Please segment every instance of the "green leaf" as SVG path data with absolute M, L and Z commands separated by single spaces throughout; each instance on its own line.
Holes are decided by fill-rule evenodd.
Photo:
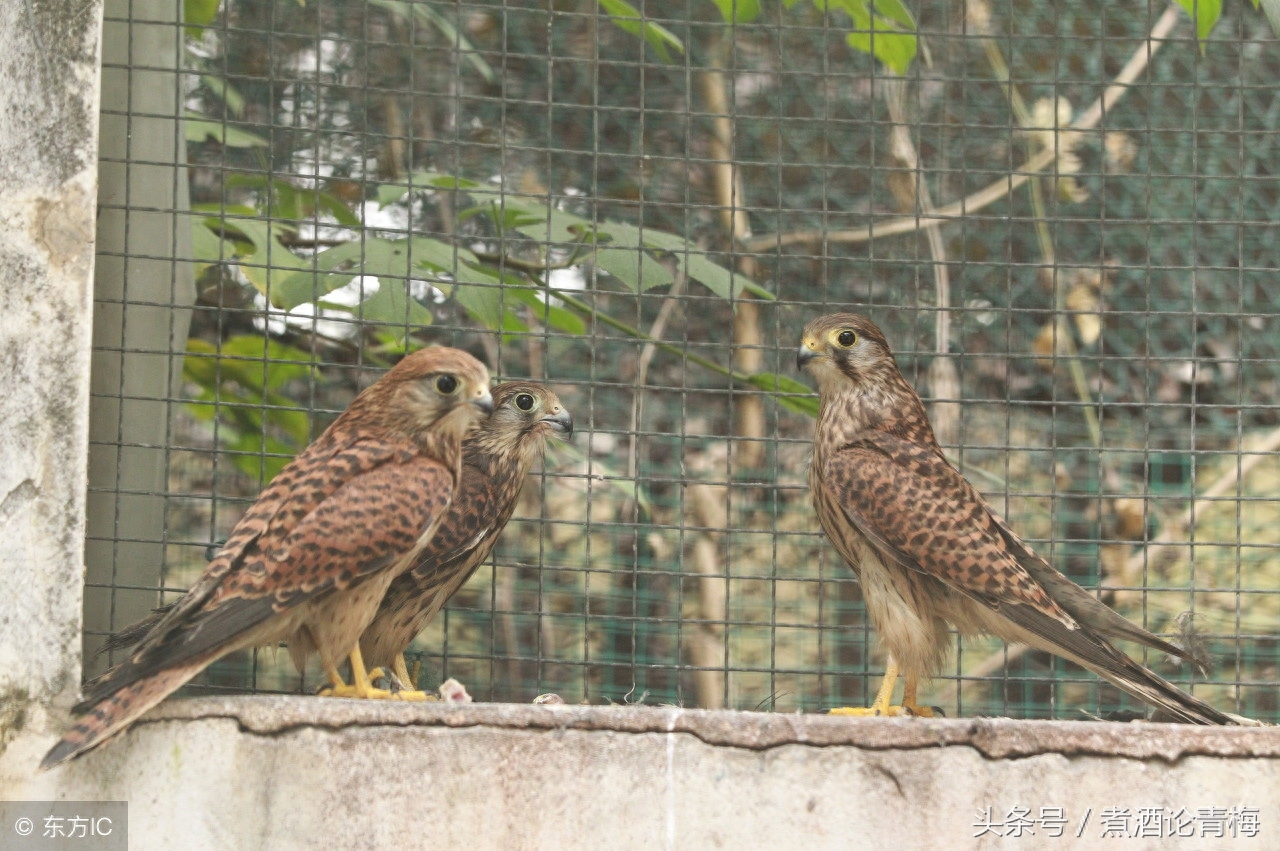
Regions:
M 490 286 L 461 284 L 454 289 L 455 300 L 476 320 L 491 330 L 512 331 L 528 331 L 527 327 L 507 311 L 503 296 L 504 289 L 495 284 Z
M 671 63 L 672 59 L 668 47 L 684 54 L 684 46 L 680 39 L 664 27 L 642 18 L 638 9 L 626 0 L 597 0 L 599 6 L 610 18 L 613 24 L 628 33 L 642 37 L 653 49 L 663 62 Z
M 905 5 L 899 0 L 874 0 L 875 10 L 878 14 L 883 16 L 896 23 L 905 31 L 912 31 L 916 30 L 916 24 L 912 15 Z
M 238 335 L 222 341 L 218 347 L 198 338 L 189 339 L 183 366 L 184 378 L 199 389 L 187 407 L 201 421 L 219 423 L 220 442 L 232 455 L 234 462 L 249 475 L 272 477 L 308 442 L 311 418 L 290 397 L 278 392 L 286 382 L 309 379 L 312 369 L 310 353 L 255 335 Z
M 386 184 L 380 185 L 374 194 L 381 208 L 400 200 L 412 190 L 419 191 L 426 189 L 451 190 L 458 190 L 462 191 L 484 189 L 484 185 L 471 180 L 452 175 L 434 172 L 419 172 L 411 175 L 404 183 Z
M 847 43 L 855 49 L 865 53 L 871 53 L 897 74 L 905 74 L 916 55 L 918 48 L 917 38 L 913 35 L 896 35 L 880 29 L 874 35 L 852 32 L 847 37 Z
M 515 205 L 491 202 L 489 206 L 489 215 L 500 231 L 511 230 L 517 230 L 547 221 L 546 211 L 537 211 L 529 212 L 529 208 Z
M 726 23 L 750 23 L 757 19 L 761 11 L 759 0 L 713 0 L 720 12 L 723 19 Z
M 338 223 L 348 227 L 359 228 L 362 224 L 341 199 L 330 192 L 313 187 L 302 188 L 285 180 L 270 178 L 261 174 L 232 174 L 225 180 L 229 187 L 252 189 L 257 193 L 257 208 L 256 213 L 268 218 L 298 222 L 314 222 L 319 211 L 328 211 Z
M 209 91 L 226 105 L 228 112 L 239 119 L 243 115 L 245 104 L 243 96 L 223 79 L 212 75 L 201 75 L 200 80 Z
M 641 250 L 633 248 L 617 249 L 610 248 L 596 251 L 594 261 L 596 265 L 616 278 L 632 292 L 638 293 L 673 283 L 674 279 L 669 270 L 660 262 Z
M 1280 0 L 1253 0 L 1255 8 L 1261 8 L 1269 22 L 1273 36 L 1280 36 Z
M 302 270 L 311 270 L 311 259 L 298 257 L 281 243 L 280 234 L 289 232 L 289 228 L 276 224 L 250 219 L 230 219 L 218 223 L 224 230 L 237 232 L 254 247 L 251 252 L 238 252 L 238 260 L 241 271 L 250 282 L 277 307 L 291 308 L 301 301 L 286 305 L 284 284 Z M 313 300 L 309 297 L 302 301 Z
M 776 301 L 776 296 L 771 291 L 749 279 L 744 276 L 739 275 L 741 282 L 742 289 L 765 301 Z
M 1220 18 L 1222 10 L 1222 0 L 1177 0 L 1178 4 L 1183 8 L 1195 23 L 1197 34 L 1197 39 L 1202 43 L 1206 39 Z M 1204 51 L 1204 45 L 1201 44 L 1201 50 Z
M 197 144 L 211 140 L 230 148 L 267 147 L 270 143 L 265 139 L 252 133 L 229 126 L 225 123 L 206 119 L 197 113 L 188 111 L 183 115 L 184 135 L 187 142 Z
M 474 318 L 492 330 L 511 331 L 527 331 L 528 327 L 509 311 L 511 305 L 504 296 L 510 296 L 529 290 L 530 285 L 515 276 L 501 273 L 490 267 L 481 265 L 477 259 L 458 267 L 453 293 L 455 300 Z M 516 300 L 522 300 L 516 295 Z
M 224 358 L 242 358 L 241 363 L 253 370 L 247 374 L 250 384 L 274 390 L 291 381 L 307 379 L 311 376 L 313 356 L 307 351 L 267 338 L 255 335 L 237 335 L 223 340 L 218 350 Z M 269 364 L 264 382 L 261 363 L 264 359 Z M 198 351 L 198 346 L 188 345 L 188 351 Z M 201 342 L 193 339 L 193 344 Z
M 737 294 L 735 290 L 747 280 L 747 276 L 740 274 L 736 275 L 729 270 L 709 260 L 703 253 L 689 253 L 681 257 L 687 276 L 700 282 L 714 293 L 724 299 L 730 299 Z
M 359 229 L 362 225 L 361 221 L 340 198 L 329 192 L 319 192 L 316 196 L 316 201 L 320 209 L 329 212 L 339 224 L 352 228 Z
M 598 266 L 618 279 L 632 292 L 642 292 L 673 283 L 671 272 L 653 256 L 642 259 L 642 255 L 655 251 L 673 254 L 688 275 L 721 297 L 727 299 L 745 290 L 765 300 L 774 300 L 774 295 L 741 273 L 734 273 L 707 258 L 704 252 L 681 236 L 663 231 L 615 221 L 596 222 L 574 214 L 548 207 L 546 200 L 515 195 L 502 195 L 479 208 L 492 214 L 498 226 L 516 230 L 542 244 L 584 246 L 583 260 L 593 259 Z
M 225 216 L 254 217 L 258 215 L 258 211 L 251 206 L 240 204 L 226 204 L 214 202 L 210 203 L 195 203 L 191 205 L 191 211 L 196 212 L 213 214 L 215 218 L 210 221 L 219 221 Z
M 552 292 L 544 301 L 541 292 L 526 286 L 509 290 L 509 294 L 529 307 L 534 316 L 551 328 L 574 335 L 584 335 L 587 331 L 586 323 L 579 315 L 569 310 L 555 306 L 550 302 L 554 297 Z
M 480 53 L 452 22 L 436 11 L 430 4 L 418 2 L 413 4 L 414 13 L 421 19 L 433 24 L 441 33 L 449 44 L 453 46 L 482 77 L 487 83 L 492 83 L 498 78 L 493 69 Z
M 228 187 L 252 189 L 256 196 L 256 207 L 259 214 L 266 218 L 298 221 L 309 218 L 309 213 L 303 211 L 300 198 L 302 194 L 297 187 L 283 180 L 270 178 L 262 174 L 232 174 L 225 179 Z
M 918 42 L 915 33 L 916 26 L 913 16 L 900 0 L 814 0 L 815 5 L 821 10 L 840 10 L 852 20 L 853 28 L 846 36 L 847 43 L 856 50 L 873 55 L 896 73 L 905 74 L 917 54 Z
M 467 262 L 475 262 L 475 257 L 469 250 L 424 237 L 394 240 L 375 238 L 354 240 L 318 253 L 307 262 L 301 270 L 282 277 L 273 283 L 273 295 L 286 310 L 314 300 L 345 285 L 359 275 L 377 276 L 381 282 L 393 281 L 404 284 L 411 279 L 424 278 L 423 270 L 452 275 Z
M 405 20 L 416 18 L 421 22 L 439 30 L 447 43 L 454 47 L 483 78 L 487 82 L 491 83 L 495 81 L 496 75 L 493 69 L 467 38 L 460 32 L 454 24 L 424 2 L 407 2 L 407 0 L 367 0 L 371 5 L 385 9 Z
M 223 239 L 210 229 L 206 221 L 192 218 L 192 258 L 196 264 L 195 273 L 198 278 L 210 265 L 228 261 L 236 256 L 235 244 Z
M 275 478 L 290 462 L 298 450 L 287 443 L 272 437 L 249 432 L 238 434 L 227 443 L 226 447 L 234 464 L 251 479 L 265 483 Z
M 204 29 L 215 21 L 220 4 L 220 0 L 183 0 L 183 19 L 186 35 L 191 38 L 198 39 L 203 37 Z
M 809 387 L 793 379 L 773 373 L 758 373 L 747 378 L 752 385 L 775 394 L 776 402 L 791 411 L 816 417 L 819 409 L 818 399 Z
M 431 312 L 417 300 L 410 297 L 408 281 L 385 278 L 379 280 L 378 291 L 355 308 L 348 308 L 364 320 L 389 326 L 399 340 L 403 340 L 414 328 L 429 325 L 434 321 Z

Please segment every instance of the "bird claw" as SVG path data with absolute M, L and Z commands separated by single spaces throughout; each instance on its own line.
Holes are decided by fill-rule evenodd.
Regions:
M 381 667 L 371 670 L 368 674 L 371 683 L 376 683 L 380 680 L 385 680 L 387 685 L 387 690 L 393 693 L 409 690 L 406 684 L 393 671 L 389 671 Z
M 421 702 L 436 699 L 420 691 L 407 689 L 394 674 L 381 668 L 376 668 L 368 674 L 369 686 L 363 687 L 358 683 L 349 684 L 343 683 L 325 686 L 316 693 L 320 696 L 357 699 L 390 700 Z M 372 683 L 385 679 L 390 687 L 385 689 L 374 687 Z
M 914 705 L 893 705 L 886 707 L 837 707 L 826 710 L 828 715 L 860 717 L 945 717 L 945 712 L 939 707 L 930 707 Z
M 402 689 L 383 689 L 372 687 L 362 688 L 357 685 L 350 685 L 344 684 L 340 686 L 327 686 L 318 692 L 318 696 L 327 697 L 379 700 L 391 700 L 419 702 L 435 699 L 421 691 Z
M 875 717 L 881 715 L 880 709 L 874 707 L 836 707 L 826 710 L 826 714 L 836 716 L 865 717 Z

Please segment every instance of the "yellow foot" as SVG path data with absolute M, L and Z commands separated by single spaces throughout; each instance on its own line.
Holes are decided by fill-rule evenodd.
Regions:
M 350 685 L 345 684 L 325 687 L 318 692 L 319 696 L 330 697 L 383 700 L 393 700 L 417 702 L 437 700 L 434 696 L 430 696 L 421 691 L 411 690 L 383 689 L 372 687 L 363 688 L 354 684 Z
M 913 673 L 907 673 L 904 689 L 902 705 L 890 705 L 896 680 L 899 674 L 899 665 L 891 658 L 887 662 L 884 678 L 871 707 L 840 707 L 829 710 L 827 714 L 858 717 L 895 716 L 941 717 L 945 714 L 941 708 L 920 706 L 917 702 L 917 676 Z
M 884 708 L 876 707 L 839 707 L 830 709 L 827 714 L 843 716 L 864 717 L 875 717 L 879 716 L 888 717 L 904 716 L 929 717 L 944 717 L 944 712 L 938 707 L 892 705 Z
M 421 702 L 429 699 L 425 692 L 394 688 L 395 681 L 381 668 L 374 669 L 372 676 L 366 671 L 358 645 L 350 654 L 353 682 L 349 685 L 343 680 L 337 671 L 336 667 L 330 666 L 326 668 L 326 673 L 331 685 L 317 692 L 321 696 L 362 699 L 411 701 Z M 381 689 L 373 687 L 371 680 L 384 677 L 393 682 L 393 689 Z

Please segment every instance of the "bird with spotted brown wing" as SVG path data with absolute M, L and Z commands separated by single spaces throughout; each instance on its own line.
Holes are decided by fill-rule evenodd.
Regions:
M 368 663 L 390 669 L 403 684 L 413 683 L 402 655 L 409 645 L 486 559 L 510 519 L 530 468 L 544 456 L 547 437 L 555 433 L 566 438 L 572 434 L 572 418 L 555 393 L 540 383 L 513 381 L 493 386 L 494 411 L 464 440 L 462 474 L 458 492 L 437 532 L 410 569 L 392 581 L 376 615 L 360 639 L 361 652 Z
M 1204 724 L 1228 724 L 1246 720 L 1231 716 L 1176 688 L 1117 649 L 1109 639 L 1132 640 L 1201 665 L 1192 655 L 1125 619 L 1049 565 L 1014 533 L 940 451 L 921 399 L 901 374 L 880 328 L 863 316 L 843 312 L 815 319 L 804 328 L 797 364 L 817 382 L 820 404 L 809 477 L 813 503 L 825 533 L 859 577 L 867 611 L 889 655 L 886 674 L 871 708 L 836 710 L 844 714 L 934 714 L 917 703 L 918 682 L 937 674 L 950 648 L 949 624 L 964 634 L 992 634 L 1008 642 L 1021 642 L 1078 663 L 1177 721 Z M 898 671 L 905 675 L 902 706 L 890 706 Z
M 359 651 L 358 638 L 373 617 L 391 581 L 410 566 L 430 540 L 455 493 L 460 476 L 462 438 L 492 407 L 487 368 L 473 357 L 453 348 L 429 348 L 409 355 L 353 401 L 346 411 L 313 443 L 281 471 L 247 511 L 199 580 L 176 604 L 155 615 L 136 649 L 123 661 L 86 686 L 87 697 L 74 709 L 81 717 L 45 757 L 41 767 L 50 767 L 102 744 L 216 660 L 236 650 L 287 640 L 291 656 L 300 671 L 311 653 L 318 654 L 335 696 L 407 698 L 372 688 Z M 350 656 L 353 684 L 344 683 L 336 666 Z

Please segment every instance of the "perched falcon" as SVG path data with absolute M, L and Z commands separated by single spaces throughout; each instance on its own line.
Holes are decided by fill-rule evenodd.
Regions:
M 366 663 L 393 670 L 403 684 L 412 684 L 402 653 L 487 557 L 512 514 L 530 467 L 544 455 L 546 439 L 550 434 L 572 435 L 572 418 L 554 392 L 539 383 L 514 381 L 493 386 L 494 411 L 466 438 L 463 447 L 463 465 L 460 486 L 435 536 L 409 569 L 392 581 L 374 618 L 359 641 Z
M 353 401 L 349 408 L 311 445 L 278 474 L 241 519 L 199 580 L 177 603 L 153 617 L 149 630 L 129 657 L 86 686 L 87 698 L 74 709 L 82 717 L 42 760 L 45 769 L 87 751 L 115 735 L 218 658 L 236 650 L 286 640 L 293 660 L 301 668 L 312 651 L 319 655 L 335 696 L 387 697 L 370 686 L 357 643 L 393 578 L 408 568 L 432 536 L 458 486 L 463 436 L 493 407 L 487 368 L 468 354 L 449 348 L 428 348 L 409 355 Z M 354 685 L 344 684 L 336 668 L 350 654 Z
M 919 396 L 903 377 L 880 329 L 865 317 L 844 312 L 815 319 L 805 327 L 797 362 L 818 384 L 820 407 L 809 478 L 814 506 L 826 534 L 859 577 L 868 612 L 890 657 L 885 678 L 871 708 L 847 714 L 933 714 L 917 703 L 917 681 L 937 674 L 951 646 L 948 623 L 964 634 L 993 634 L 1008 642 L 1021 642 L 1076 662 L 1181 722 L 1229 725 L 1237 720 L 1173 686 L 1117 649 L 1109 639 L 1132 640 L 1200 664 L 1192 655 L 1131 623 L 1050 566 L 1008 527 L 976 490 L 941 453 Z M 899 669 L 906 677 L 901 708 L 889 706 Z

